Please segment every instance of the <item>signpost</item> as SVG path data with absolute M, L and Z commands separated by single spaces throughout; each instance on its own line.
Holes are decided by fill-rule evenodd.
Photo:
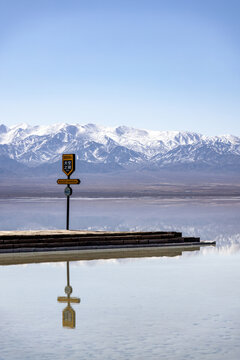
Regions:
M 80 303 L 80 298 L 71 298 L 70 296 L 72 292 L 72 288 L 70 285 L 69 265 L 69 262 L 67 262 L 67 285 L 65 288 L 65 292 L 67 296 L 62 296 L 57 298 L 58 302 L 60 302 L 67 303 L 67 307 L 63 309 L 62 316 L 62 321 L 63 327 L 66 327 L 75 328 L 75 312 L 73 308 L 71 307 L 71 303 Z
M 68 176 L 70 176 L 75 170 L 75 154 L 63 154 L 62 157 L 62 169 L 64 173 Z
M 67 179 L 59 179 L 57 180 L 57 184 L 63 185 L 67 185 L 67 186 L 64 191 L 64 193 L 67 198 L 67 205 L 66 224 L 66 230 L 69 230 L 69 213 L 70 201 L 70 197 L 72 194 L 72 189 L 69 185 L 80 184 L 80 180 L 78 179 L 70 179 L 70 175 L 75 171 L 75 154 L 63 154 L 62 157 L 62 171 L 67 175 Z

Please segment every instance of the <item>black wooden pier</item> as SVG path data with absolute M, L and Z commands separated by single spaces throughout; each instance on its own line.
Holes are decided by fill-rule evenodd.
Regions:
M 207 241 L 200 241 L 200 238 L 196 237 L 183 237 L 181 232 L 165 232 L 161 231 L 147 232 L 117 232 L 95 231 L 51 230 L 53 231 L 0 231 L 0 253 L 38 252 L 48 251 L 73 250 L 86 250 L 109 249 L 151 248 L 177 246 L 192 246 L 215 245 L 215 242 Z

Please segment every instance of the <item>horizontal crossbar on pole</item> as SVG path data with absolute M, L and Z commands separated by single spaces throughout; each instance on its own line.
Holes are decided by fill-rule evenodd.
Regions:
M 63 185 L 70 184 L 74 185 L 72 184 L 80 184 L 80 179 L 58 179 L 57 182 L 57 184 L 61 184 Z

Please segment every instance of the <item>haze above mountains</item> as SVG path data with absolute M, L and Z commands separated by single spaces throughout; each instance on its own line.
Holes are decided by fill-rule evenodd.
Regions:
M 98 126 L 93 124 L 81 125 L 58 124 L 49 126 L 30 126 L 25 123 L 7 128 L 5 125 L 0 125 L 0 144 L 1 170 L 2 174 L 10 174 L 18 176 L 28 173 L 39 175 L 39 169 L 44 167 L 44 173 L 50 175 L 56 173 L 62 153 L 76 153 L 79 171 L 84 173 L 89 172 L 93 173 L 110 172 L 125 170 L 135 170 L 154 171 L 162 169 L 168 169 L 180 171 L 192 170 L 201 171 L 217 170 L 238 172 L 240 165 L 240 138 L 230 135 L 216 136 L 212 137 L 190 132 L 166 131 L 151 131 L 121 126 L 113 128 Z

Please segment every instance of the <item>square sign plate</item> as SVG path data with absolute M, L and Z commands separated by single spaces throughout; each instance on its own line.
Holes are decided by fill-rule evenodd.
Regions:
M 63 154 L 62 157 L 62 170 L 68 177 L 71 174 L 75 171 L 75 154 Z

